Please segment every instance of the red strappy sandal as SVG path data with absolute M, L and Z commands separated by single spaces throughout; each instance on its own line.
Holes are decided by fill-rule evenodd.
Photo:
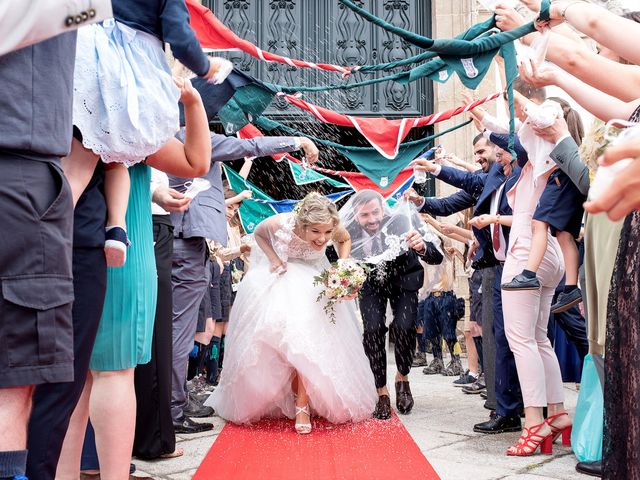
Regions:
M 541 428 L 545 425 L 546 420 L 541 423 L 528 428 L 524 427 L 523 433 L 517 444 L 511 447 L 507 450 L 506 454 L 510 456 L 530 456 L 534 454 L 540 446 L 541 454 L 552 454 L 552 435 L 550 434 L 544 437 L 538 434 Z
M 552 439 L 552 444 L 562 434 L 562 446 L 571 446 L 571 441 L 572 425 L 563 428 L 559 428 L 553 425 L 554 420 L 565 415 L 569 416 L 568 413 L 564 412 L 563 413 L 557 414 L 547 418 L 546 421 L 550 427 L 552 431 L 551 435 Z

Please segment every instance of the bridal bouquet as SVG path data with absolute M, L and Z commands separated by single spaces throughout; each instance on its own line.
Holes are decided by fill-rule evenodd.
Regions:
M 353 299 L 357 295 L 366 279 L 367 274 L 366 267 L 351 259 L 340 259 L 319 275 L 314 277 L 314 285 L 321 285 L 324 287 L 318 296 L 316 301 L 319 302 L 323 297 L 328 300 L 324 308 L 332 323 L 335 323 L 335 304 L 339 301 Z

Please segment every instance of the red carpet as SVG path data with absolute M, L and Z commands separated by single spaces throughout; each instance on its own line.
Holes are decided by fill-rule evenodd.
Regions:
M 333 425 L 321 419 L 313 421 L 313 430 L 310 435 L 302 436 L 294 433 L 292 420 L 264 420 L 253 426 L 241 426 L 229 424 L 225 426 L 193 478 L 194 480 L 243 479 L 260 480 L 304 480 L 390 480 L 396 478 L 438 480 L 438 476 L 400 421 L 396 416 L 388 421 L 371 420 L 360 424 Z

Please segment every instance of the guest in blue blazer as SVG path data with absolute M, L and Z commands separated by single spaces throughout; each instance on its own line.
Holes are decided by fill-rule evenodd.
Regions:
M 474 431 L 485 433 L 497 433 L 520 430 L 520 420 L 521 398 L 515 362 L 504 334 L 500 284 L 502 265 L 506 258 L 509 230 L 508 225 L 474 225 L 473 229 L 478 241 L 477 253 L 474 260 L 477 269 L 483 268 L 483 352 L 486 384 L 488 388 L 487 406 L 496 408 L 496 415 L 488 421 L 474 426 Z M 516 182 L 520 173 L 520 167 L 514 163 L 510 153 L 495 147 L 495 162 L 486 173 L 470 173 L 424 161 L 420 161 L 424 169 L 461 190 L 445 199 L 424 199 L 421 211 L 437 215 L 448 215 L 475 205 L 474 213 L 478 219 L 483 216 L 509 216 L 512 212 L 507 202 L 506 193 Z M 481 139 L 493 146 L 493 141 L 505 140 L 493 135 L 488 139 L 481 135 L 474 139 L 474 149 Z M 475 393 L 483 389 L 483 383 L 478 383 L 464 388 L 464 392 Z M 516 151 L 522 162 L 526 161 L 526 153 L 516 141 Z

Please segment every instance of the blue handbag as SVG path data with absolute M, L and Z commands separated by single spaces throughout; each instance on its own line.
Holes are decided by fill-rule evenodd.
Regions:
M 572 448 L 577 459 L 582 462 L 594 462 L 602 459 L 602 452 L 604 421 L 604 401 L 603 397 L 604 371 L 603 356 L 587 354 L 584 361 L 582 376 L 571 437 Z

